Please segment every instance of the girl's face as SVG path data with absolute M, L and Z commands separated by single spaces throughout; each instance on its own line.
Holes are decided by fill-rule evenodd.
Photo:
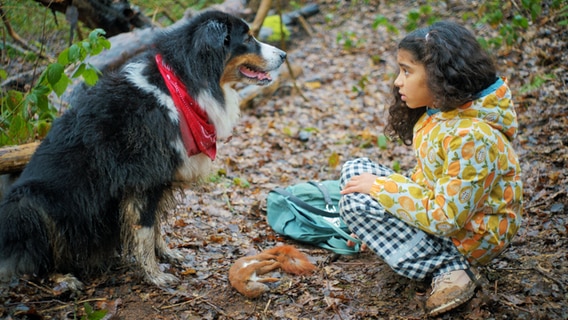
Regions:
M 405 102 L 408 108 L 414 109 L 427 106 L 433 107 L 433 96 L 427 86 L 427 80 L 424 65 L 414 61 L 413 55 L 409 51 L 402 49 L 398 49 L 397 60 L 400 69 L 399 74 L 395 80 L 394 85 L 399 89 L 399 93 L 401 96 L 401 100 Z

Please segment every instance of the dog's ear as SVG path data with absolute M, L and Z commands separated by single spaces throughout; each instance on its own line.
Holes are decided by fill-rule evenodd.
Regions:
M 216 20 L 208 20 L 199 30 L 196 39 L 201 39 L 202 44 L 204 48 L 215 50 L 222 49 L 225 44 L 225 42 L 228 38 L 229 29 L 226 23 L 222 23 L 222 21 Z

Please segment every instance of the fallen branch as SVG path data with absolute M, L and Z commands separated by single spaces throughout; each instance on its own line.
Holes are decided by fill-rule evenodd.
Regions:
M 0 83 L 0 89 L 8 88 L 11 89 L 23 91 L 27 91 L 26 85 L 34 82 L 37 76 L 43 72 L 48 66 L 39 66 L 38 68 L 19 73 L 13 76 L 10 76 Z
M 259 7 L 254 20 L 253 21 L 250 28 L 252 33 L 255 37 L 257 37 L 259 33 L 263 23 L 267 15 L 271 5 L 272 1 L 270 0 L 262 0 Z
M 18 173 L 26 166 L 36 149 L 40 142 L 31 143 L 15 146 L 6 147 L 0 148 L 0 174 Z
M 136 8 L 131 6 L 129 1 L 90 0 L 61 0 L 57 1 L 51 0 L 34 0 L 47 8 L 68 15 L 71 9 L 76 14 L 76 18 L 83 23 L 90 29 L 101 28 L 106 31 L 107 36 L 113 36 L 121 33 L 128 32 L 135 28 L 145 28 L 153 26 L 151 21 L 146 17 Z M 70 25 L 74 25 L 73 20 Z

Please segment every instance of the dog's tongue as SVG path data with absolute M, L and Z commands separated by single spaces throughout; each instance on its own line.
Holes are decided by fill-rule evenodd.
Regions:
M 249 68 L 245 66 L 241 66 L 240 69 L 241 73 L 242 73 L 246 76 L 251 78 L 255 78 L 259 80 L 271 80 L 271 78 L 269 74 L 268 73 L 256 71 Z

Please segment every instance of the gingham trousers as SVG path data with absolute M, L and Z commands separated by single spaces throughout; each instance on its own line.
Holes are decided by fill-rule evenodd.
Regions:
M 397 273 L 408 278 L 419 280 L 456 270 L 464 270 L 469 268 L 469 264 L 463 255 L 459 252 L 450 239 L 432 235 L 406 223 L 387 212 L 378 202 L 368 194 L 356 193 L 343 195 L 340 201 L 340 215 L 351 231 Z M 390 169 L 375 163 L 366 158 L 359 158 L 345 163 L 342 169 L 340 182 L 342 187 L 354 176 L 367 172 L 379 176 L 387 176 L 394 172 Z

